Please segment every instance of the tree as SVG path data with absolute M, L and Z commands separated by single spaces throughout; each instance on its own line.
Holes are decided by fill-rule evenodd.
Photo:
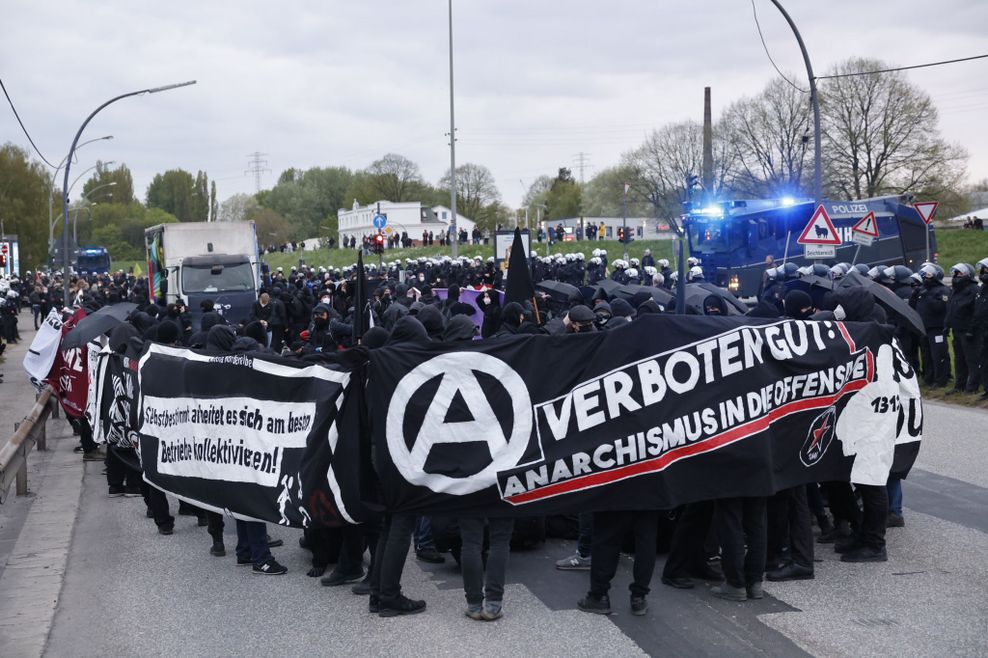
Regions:
M 650 205 L 656 217 L 673 221 L 682 211 L 681 203 L 686 199 L 686 177 L 692 175 L 700 175 L 702 171 L 702 125 L 697 122 L 689 121 L 665 126 L 654 131 L 639 148 L 625 154 L 621 162 L 635 174 L 630 181 L 629 202 L 633 199 L 646 202 Z M 735 158 L 728 142 L 722 138 L 722 128 L 715 124 L 713 134 L 714 166 L 712 190 L 705 190 L 701 193 L 708 198 L 717 198 L 725 189 Z
M 195 183 L 192 196 L 192 221 L 208 221 L 210 209 L 208 178 L 206 174 L 200 170 L 196 173 Z
M 210 196 L 210 200 L 209 204 L 210 208 L 209 213 L 209 221 L 218 221 L 218 212 L 219 208 L 217 198 L 217 189 L 215 180 L 211 182 Z
M 557 177 L 553 180 L 546 199 L 547 212 L 546 217 L 554 220 L 566 218 L 577 217 L 581 215 L 581 188 L 574 180 L 570 169 L 564 167 L 559 169 Z
M 277 212 L 269 208 L 261 207 L 256 207 L 248 214 L 247 219 L 255 222 L 258 241 L 260 245 L 280 245 L 292 239 L 292 232 L 293 228 L 288 220 Z
M 412 200 L 411 195 L 423 181 L 418 165 L 402 155 L 390 153 L 372 163 L 366 171 L 369 177 L 370 184 L 376 192 L 378 198 L 373 200 L 388 200 L 397 203 Z
M 616 217 L 621 215 L 623 208 L 623 188 L 625 182 L 632 182 L 635 178 L 635 171 L 627 165 L 620 165 L 602 170 L 598 173 L 585 184 L 582 189 L 582 197 L 583 215 L 590 217 Z M 628 200 L 628 216 L 636 217 L 653 215 L 654 211 L 648 203 L 643 201 L 640 195 L 631 195 Z
M 92 210 L 92 221 L 80 225 L 80 235 L 84 226 L 87 232 L 89 243 L 96 244 L 107 248 L 113 260 L 118 262 L 139 261 L 145 258 L 145 229 L 158 224 L 178 222 L 178 218 L 158 208 L 147 208 L 136 201 L 129 204 L 117 203 L 95 206 Z
M 735 155 L 736 168 L 731 177 L 730 187 L 737 193 L 756 198 L 798 194 L 806 192 L 804 181 L 810 136 L 810 110 L 808 97 L 783 80 L 775 79 L 755 98 L 745 98 L 735 102 L 728 107 L 721 122 L 722 131 Z
M 293 169 L 285 171 L 279 179 L 279 183 L 264 195 L 260 205 L 271 209 L 288 221 L 291 228 L 289 239 L 302 240 L 320 235 L 321 227 L 328 217 L 335 217 L 341 207 L 350 207 L 346 196 L 353 182 L 354 175 L 348 168 L 342 167 L 317 168 L 301 171 Z
M 113 203 L 131 204 L 135 201 L 132 176 L 128 167 L 124 164 L 119 165 L 116 169 L 111 169 L 98 160 L 95 172 L 84 184 L 82 195 L 92 201 L 102 204 Z M 115 182 L 113 186 L 108 185 Z
M 197 182 L 189 172 L 181 169 L 167 171 L 163 174 L 157 174 L 149 185 L 146 197 L 147 206 L 161 209 L 179 218 L 180 221 L 200 221 L 205 218 L 195 216 L 196 204 L 193 199 L 196 192 Z
M 466 163 L 456 168 L 457 188 L 457 212 L 479 224 L 488 225 L 493 221 L 489 212 L 491 204 L 500 200 L 500 196 L 492 173 L 486 166 L 470 163 Z M 440 181 L 439 186 L 449 196 L 451 188 L 451 179 L 449 169 Z
M 938 115 L 932 97 L 908 81 L 902 71 L 826 79 L 821 86 L 822 123 L 825 140 L 825 176 L 828 189 L 843 198 L 856 199 L 907 192 L 929 194 L 957 188 L 962 178 L 967 155 L 961 147 L 949 144 L 940 136 L 937 124 Z M 829 72 L 836 75 L 891 68 L 884 61 L 854 58 L 839 64 Z
M 541 175 L 535 179 L 528 189 L 523 199 L 522 204 L 524 208 L 532 209 L 541 204 L 545 206 L 548 193 L 553 183 L 553 177 L 546 175 Z
M 47 170 L 41 163 L 29 160 L 27 152 L 12 144 L 8 143 L 0 147 L 0 213 L 5 233 L 18 235 L 20 254 L 20 267 L 22 271 L 36 270 L 47 261 L 48 243 L 48 203 L 50 190 Z
M 242 193 L 232 195 L 220 205 L 218 220 L 223 222 L 238 221 L 243 221 L 247 219 L 249 213 L 260 206 L 254 196 Z

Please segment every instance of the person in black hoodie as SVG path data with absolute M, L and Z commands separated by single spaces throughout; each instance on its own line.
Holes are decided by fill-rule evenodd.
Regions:
M 981 376 L 979 369 L 980 360 L 973 316 L 978 287 L 975 281 L 974 267 L 965 263 L 959 263 L 951 268 L 952 289 L 948 303 L 945 325 L 948 330 L 953 332 L 955 391 L 972 393 L 977 392 Z
M 524 320 L 524 311 L 522 306 L 516 302 L 510 302 L 503 307 L 501 314 L 501 322 L 499 328 L 493 337 L 498 338 L 514 335 L 518 333 L 518 329 Z
M 416 515 L 404 513 L 386 514 L 377 545 L 380 558 L 375 560 L 372 572 L 369 611 L 385 618 L 423 612 L 426 607 L 426 601 L 410 599 L 401 592 L 401 578 L 416 521 Z M 387 343 L 387 347 L 418 346 L 427 345 L 431 342 L 423 325 L 415 317 L 405 316 L 397 322 Z
M 766 563 L 769 569 L 766 578 L 771 581 L 814 579 L 814 541 L 806 485 L 799 485 L 779 492 L 768 499 L 768 526 Z M 787 317 L 798 320 L 807 320 L 815 311 L 810 295 L 802 290 L 790 290 L 785 295 L 783 304 Z

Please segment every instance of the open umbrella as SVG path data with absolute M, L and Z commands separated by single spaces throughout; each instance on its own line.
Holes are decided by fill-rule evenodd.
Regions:
M 137 303 L 123 302 L 116 304 L 105 306 L 84 318 L 72 329 L 66 335 L 62 340 L 61 349 L 65 350 L 82 346 L 100 335 L 110 332 L 118 325 L 125 321 L 132 311 L 137 308 Z
M 615 297 L 624 299 L 629 302 L 637 295 L 641 293 L 645 293 L 659 305 L 664 310 L 674 308 L 675 304 L 675 295 L 667 289 L 640 285 L 626 285 L 620 287 L 615 293 Z
M 855 287 L 862 287 L 874 297 L 875 301 L 879 303 L 889 312 L 893 313 L 907 321 L 912 329 L 924 337 L 926 333 L 922 320 L 919 315 L 906 301 L 884 286 L 853 270 L 842 278 L 838 287 L 842 288 Z
M 599 289 L 603 289 L 609 298 L 613 298 L 622 285 L 617 282 L 610 279 L 602 279 L 594 286 Z
M 720 305 L 727 315 L 743 315 L 748 308 L 728 290 L 706 283 L 688 283 L 685 287 L 685 304 L 687 312 L 704 315 L 704 304 L 707 298 L 712 296 L 721 301 Z
M 567 303 L 573 299 L 582 299 L 583 295 L 578 287 L 567 283 L 553 280 L 545 280 L 536 284 L 535 288 L 548 294 L 554 302 Z

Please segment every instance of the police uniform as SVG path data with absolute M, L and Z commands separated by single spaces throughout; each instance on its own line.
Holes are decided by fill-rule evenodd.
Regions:
M 925 384 L 933 386 L 946 386 L 950 375 L 950 368 L 947 343 L 944 329 L 947 306 L 950 296 L 948 288 L 939 281 L 927 279 L 917 296 L 916 309 L 922 320 L 927 333 L 926 340 L 921 343 L 923 377 Z
M 953 332 L 955 390 L 965 392 L 976 392 L 979 385 L 979 366 L 980 362 L 973 318 L 975 299 L 978 293 L 978 287 L 972 279 L 967 277 L 955 277 L 947 308 L 946 327 Z

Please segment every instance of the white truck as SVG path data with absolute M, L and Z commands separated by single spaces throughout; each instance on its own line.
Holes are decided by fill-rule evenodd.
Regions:
M 172 303 L 179 298 L 184 300 L 191 315 L 194 331 L 198 330 L 202 314 L 200 303 L 206 300 L 212 301 L 215 309 L 230 322 L 235 323 L 249 316 L 252 304 L 256 300 L 260 279 L 258 247 L 254 221 L 237 222 L 191 222 L 160 224 L 145 230 L 149 293 L 150 300 L 157 302 Z

